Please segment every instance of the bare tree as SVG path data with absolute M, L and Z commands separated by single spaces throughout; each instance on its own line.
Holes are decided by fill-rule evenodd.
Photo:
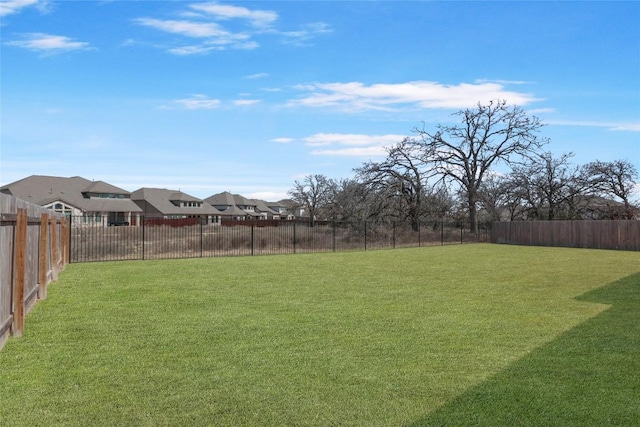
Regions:
M 602 197 L 607 198 L 611 198 L 622 203 L 623 207 L 621 214 L 614 215 L 625 219 L 633 219 L 638 213 L 638 208 L 637 203 L 632 200 L 634 189 L 638 176 L 638 172 L 634 165 L 626 160 L 617 160 L 609 162 L 595 161 L 585 165 L 585 169 L 593 186 Z
M 500 221 L 502 217 L 502 213 L 503 209 L 507 209 L 506 205 L 508 201 L 510 180 L 505 175 L 495 175 L 491 174 L 486 176 L 478 191 L 478 202 L 484 212 L 490 221 Z
M 357 222 L 366 220 L 378 213 L 376 208 L 375 199 L 365 184 L 352 179 L 344 179 L 333 182 L 328 210 L 329 217 L 336 221 L 341 221 L 348 222 L 355 221 Z
M 294 181 L 294 188 L 288 192 L 295 204 L 295 208 L 300 208 L 307 209 L 311 221 L 317 220 L 322 210 L 327 208 L 330 202 L 332 181 L 325 176 L 320 174 L 306 176 L 302 181 Z
M 408 138 L 387 149 L 387 158 L 381 162 L 369 162 L 358 168 L 354 169 L 358 178 L 379 195 L 380 200 L 387 201 L 395 200 L 399 202 L 400 210 L 410 221 L 414 230 L 418 230 L 420 217 L 424 209 L 424 201 L 425 189 L 428 184 L 428 179 L 434 175 L 425 160 L 423 151 Z
M 585 197 L 589 187 L 587 182 L 583 178 L 580 168 L 571 164 L 569 160 L 574 154 L 566 152 L 556 159 L 549 151 L 532 158 L 528 165 L 515 167 L 511 175 L 514 186 L 518 188 L 520 196 L 525 203 L 525 208 L 528 212 L 529 219 L 544 219 L 548 220 L 561 219 L 576 219 L 579 204 L 587 202 Z
M 478 192 L 488 172 L 499 163 L 516 164 L 523 158 L 528 157 L 537 152 L 547 143 L 547 139 L 538 137 L 537 132 L 544 126 L 536 116 L 529 116 L 518 106 L 508 107 L 505 100 L 490 101 L 486 106 L 479 103 L 476 108 L 463 110 L 453 114 L 461 118 L 459 125 L 437 125 L 434 133 L 418 128 L 414 129 L 419 138 L 412 142 L 423 150 L 424 158 L 433 164 L 433 170 L 437 172 L 442 180 L 456 182 L 464 192 L 469 215 L 470 229 L 473 233 L 477 232 L 477 206 L 479 198 Z

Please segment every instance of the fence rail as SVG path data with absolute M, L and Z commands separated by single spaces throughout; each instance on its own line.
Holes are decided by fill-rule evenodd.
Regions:
M 416 230 L 405 222 L 361 223 L 280 221 L 235 221 L 230 223 L 216 224 L 189 223 L 182 220 L 147 221 L 143 217 L 137 226 L 106 227 L 94 224 L 83 224 L 79 221 L 72 221 L 73 225 L 70 231 L 70 262 L 81 262 L 180 258 L 237 256 L 363 250 L 416 246 L 438 245 L 489 241 L 489 230 L 483 227 L 478 235 L 469 233 L 463 224 L 439 220 L 422 223 Z
M 0 350 L 10 335 L 18 337 L 23 333 L 25 317 L 38 300 L 46 298 L 48 284 L 57 279 L 59 271 L 68 263 L 69 223 L 64 216 L 5 194 L 0 194 Z
M 634 220 L 578 220 L 576 221 L 535 221 L 493 222 L 491 228 L 491 243 L 497 243 L 542 246 L 569 247 L 601 249 L 608 249 L 640 251 L 640 221 Z

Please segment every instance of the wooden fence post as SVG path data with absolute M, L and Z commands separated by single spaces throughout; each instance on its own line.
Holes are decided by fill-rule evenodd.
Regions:
M 63 271 L 66 264 L 65 259 L 65 251 L 66 229 L 66 218 L 62 218 L 60 221 L 60 226 L 59 230 L 60 234 L 59 249 L 60 265 L 58 270 Z
M 71 226 L 70 221 L 70 217 L 68 220 L 66 217 L 62 219 L 62 232 L 61 239 L 62 261 L 62 269 L 64 269 L 69 262 L 69 244 L 70 236 L 69 234 Z
M 12 331 L 12 335 L 16 337 L 21 337 L 23 333 L 25 312 L 24 302 L 26 259 L 27 221 L 28 223 L 27 210 L 18 208 L 16 228 L 16 234 L 14 252 L 15 257 L 14 272 L 14 298 L 13 303 L 14 309 Z
M 52 280 L 57 281 L 58 279 L 58 250 L 57 227 L 57 219 L 54 217 L 50 217 L 51 239 L 51 260 Z
M 49 224 L 49 218 L 47 213 L 43 213 L 41 216 L 40 227 L 39 261 L 39 290 L 38 299 L 45 299 L 47 295 L 48 273 L 48 247 L 47 243 L 49 230 L 48 226 Z

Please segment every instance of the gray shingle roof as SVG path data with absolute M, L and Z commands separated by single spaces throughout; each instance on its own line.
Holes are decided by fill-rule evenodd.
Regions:
M 269 215 L 279 215 L 279 213 L 269 207 L 268 208 L 267 202 L 261 200 L 255 199 L 253 201 L 255 205 L 258 212 L 264 212 L 268 214 Z
M 219 193 L 211 196 L 203 200 L 213 206 L 220 207 L 225 207 L 223 206 L 229 207 L 235 205 L 235 200 L 234 196 L 230 193 L 225 191 L 226 192 Z
M 70 177 L 61 177 L 37 175 L 33 175 L 6 185 L 0 189 L 3 193 L 10 194 L 27 201 L 42 206 L 55 201 L 62 201 L 85 212 L 141 212 L 140 208 L 128 198 L 130 192 L 102 181 L 92 181 L 78 176 Z M 124 198 L 89 198 L 87 193 L 96 193 L 120 195 Z
M 93 181 L 81 192 L 86 193 L 99 193 L 122 194 L 126 194 L 124 195 L 130 194 L 129 192 L 120 188 L 107 183 L 103 181 Z
M 145 203 L 149 204 L 156 210 L 165 215 L 221 215 L 220 211 L 204 201 L 182 192 L 173 190 L 154 188 L 142 188 L 131 193 L 131 199 L 144 210 Z M 200 207 L 181 207 L 179 202 L 198 202 L 202 203 Z

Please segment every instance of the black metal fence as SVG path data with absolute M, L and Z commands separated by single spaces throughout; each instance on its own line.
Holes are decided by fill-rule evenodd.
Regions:
M 490 241 L 490 225 L 481 226 L 475 235 L 469 232 L 466 224 L 444 220 L 425 221 L 416 228 L 405 222 L 363 223 L 279 221 L 246 221 L 226 222 L 222 224 L 186 224 L 181 220 L 165 220 L 159 225 L 143 219 L 137 225 L 125 226 L 108 226 L 72 221 L 73 225 L 70 230 L 70 262 L 80 262 L 206 257 L 240 256 L 366 250 L 407 247 L 484 242 Z

